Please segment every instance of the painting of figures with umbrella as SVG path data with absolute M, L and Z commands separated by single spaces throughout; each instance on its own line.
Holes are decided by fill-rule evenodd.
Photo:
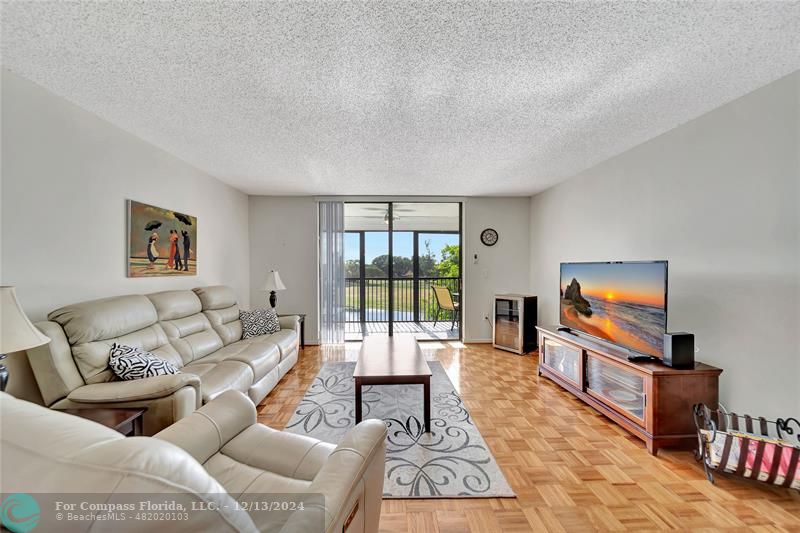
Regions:
M 128 277 L 140 277 L 194 275 L 197 273 L 197 221 L 196 217 L 138 202 L 128 200 Z

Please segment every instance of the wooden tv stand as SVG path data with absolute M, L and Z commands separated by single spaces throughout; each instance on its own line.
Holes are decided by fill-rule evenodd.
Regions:
M 697 435 L 692 413 L 692 406 L 697 403 L 703 403 L 713 410 L 718 406 L 718 378 L 722 370 L 699 362 L 691 369 L 674 369 L 657 362 L 632 362 L 627 359 L 629 352 L 571 332 L 558 331 L 557 326 L 537 326 L 539 341 L 539 374 L 549 378 L 645 442 L 649 453 L 656 455 L 660 447 L 692 448 L 697 442 Z

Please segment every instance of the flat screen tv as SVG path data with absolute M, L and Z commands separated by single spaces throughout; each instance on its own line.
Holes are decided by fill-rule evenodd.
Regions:
M 645 262 L 607 262 L 561 263 L 560 276 L 560 321 L 561 325 L 639 353 L 660 358 L 663 356 L 663 335 L 667 329 L 667 261 Z

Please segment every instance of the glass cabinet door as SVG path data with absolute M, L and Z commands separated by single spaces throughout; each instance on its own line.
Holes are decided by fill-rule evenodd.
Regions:
M 617 407 L 619 411 L 629 416 L 642 425 L 644 425 L 646 400 L 645 389 L 645 381 L 643 376 L 632 371 L 624 369 L 606 362 L 589 354 L 587 361 L 586 373 L 587 377 L 587 388 L 590 394 L 601 397 L 605 403 L 612 404 Z
M 542 363 L 551 368 L 574 383 L 576 386 L 580 387 L 580 374 L 579 363 L 581 355 L 581 350 L 571 346 L 559 343 L 549 338 L 544 340 Z
M 519 300 L 513 299 L 507 299 L 495 298 L 495 330 L 494 334 L 495 344 L 515 350 L 521 350 L 522 346 L 522 339 L 520 317 L 520 304 Z

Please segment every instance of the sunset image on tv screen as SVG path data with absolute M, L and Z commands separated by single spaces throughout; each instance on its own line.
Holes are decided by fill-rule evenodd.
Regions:
M 666 330 L 666 262 L 661 262 L 647 263 L 562 263 L 560 286 L 560 324 L 644 354 L 663 357 L 663 334 Z

